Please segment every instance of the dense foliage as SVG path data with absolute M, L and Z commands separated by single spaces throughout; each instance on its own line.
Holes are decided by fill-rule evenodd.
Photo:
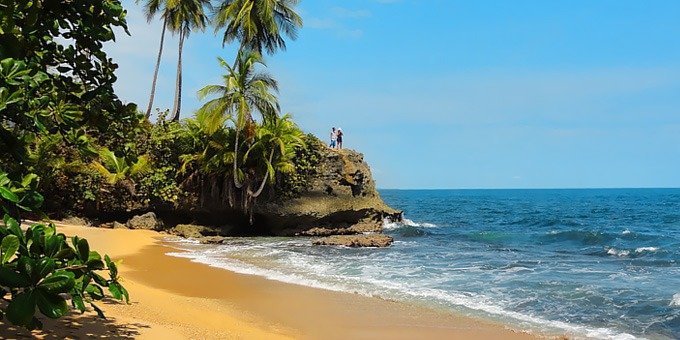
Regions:
M 69 245 L 64 234 L 58 234 L 53 225 L 36 225 L 21 229 L 19 217 L 28 213 L 41 217 L 44 198 L 41 192 L 51 199 L 49 188 L 65 178 L 72 184 L 70 173 L 86 174 L 84 165 L 99 154 L 97 145 L 123 150 L 130 133 L 137 129 L 138 116 L 135 105 L 124 105 L 113 92 L 116 66 L 102 50 L 103 43 L 114 39 L 113 27 L 126 29 L 125 12 L 118 0 L 99 1 L 73 0 L 66 6 L 59 0 L 11 1 L 0 3 L 0 151 L 0 206 L 5 215 L 0 230 L 0 296 L 7 302 L 0 314 L 14 324 L 32 328 L 42 326 L 36 315 L 36 307 L 46 317 L 59 318 L 68 312 L 67 298 L 76 309 L 83 311 L 88 302 L 101 314 L 92 301 L 104 298 L 103 288 L 107 288 L 114 298 L 127 300 L 128 292 L 119 284 L 116 265 L 106 256 L 102 259 L 98 252 L 90 251 L 87 241 L 74 237 Z M 108 270 L 109 279 L 96 272 Z
M 116 65 L 102 49 L 104 43 L 115 41 L 114 28 L 127 32 L 126 13 L 118 0 L 71 0 L 66 7 L 61 0 L 9 1 L 0 2 L 0 171 L 0 207 L 5 222 L 0 228 L 0 294 L 6 301 L 0 315 L 15 324 L 30 328 L 41 327 L 35 310 L 52 319 L 67 314 L 69 301 L 74 308 L 83 311 L 87 302 L 101 312 L 92 302 L 103 298 L 105 287 L 114 298 L 127 300 L 128 292 L 119 284 L 116 263 L 90 250 L 87 241 L 76 237 L 69 240 L 51 224 L 20 227 L 22 218 L 71 215 L 102 215 L 147 210 L 196 208 L 239 211 L 253 222 L 253 208 L 258 197 L 266 196 L 268 200 L 298 196 L 315 172 L 322 143 L 313 137 L 304 135 L 288 114 L 282 114 L 277 97 L 278 85 L 275 79 L 264 71 L 263 51 L 271 53 L 286 47 L 283 35 L 295 39 L 302 20 L 294 10 L 296 0 L 273 0 L 223 1 L 213 8 L 208 0 L 151 0 L 143 2 L 149 19 L 160 16 L 164 26 L 156 69 L 161 59 L 165 29 L 180 35 L 180 60 L 177 71 L 177 92 L 173 110 L 159 111 L 156 123 L 149 122 L 156 80 L 155 74 L 147 113 L 138 112 L 136 104 L 125 104 L 113 93 Z M 181 101 L 181 45 L 192 30 L 205 28 L 209 24 L 224 32 L 224 42 L 238 41 L 240 45 L 234 62 L 218 59 L 225 71 L 222 84 L 208 85 L 199 91 L 199 97 L 207 100 L 191 119 L 178 120 Z

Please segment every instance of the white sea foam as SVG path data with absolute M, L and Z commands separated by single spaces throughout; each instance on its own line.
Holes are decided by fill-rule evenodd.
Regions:
M 648 253 L 652 253 L 657 251 L 660 249 L 657 247 L 639 247 L 632 251 L 630 250 L 620 250 L 612 247 L 607 249 L 607 254 L 620 257 L 625 257 L 631 255 L 631 253 L 641 254 L 646 252 Z
M 629 250 L 618 250 L 614 248 L 610 248 L 607 250 L 607 254 L 616 256 L 623 257 L 627 256 L 631 253 L 630 252 Z
M 635 252 L 639 253 L 646 252 L 655 252 L 659 249 L 656 247 L 640 247 L 636 249 Z
M 223 269 L 242 274 L 261 276 L 271 280 L 300 285 L 323 289 L 335 291 L 348 291 L 347 287 L 324 283 L 317 280 L 306 278 L 298 275 L 290 274 L 286 274 L 273 270 L 265 269 L 236 260 L 221 258 L 215 258 L 211 256 L 193 252 L 171 252 L 166 254 L 167 255 L 176 257 L 187 258 L 194 262 L 205 264 L 211 267 Z
M 622 233 L 623 235 L 627 235 L 631 233 L 631 231 L 627 229 L 625 229 Z
M 680 293 L 675 293 L 677 294 L 674 294 L 670 302 L 669 306 L 678 307 L 680 307 Z
M 437 225 L 430 223 L 425 222 L 421 223 L 416 222 L 406 218 L 402 218 L 404 219 L 400 222 L 394 222 L 389 219 L 385 219 L 383 222 L 383 229 L 390 230 L 397 229 L 406 226 L 413 227 L 428 228 L 432 228 L 437 227 Z
M 278 281 L 335 291 L 352 292 L 367 296 L 379 296 L 412 300 L 438 301 L 443 304 L 458 306 L 516 322 L 519 326 L 564 332 L 574 336 L 602 339 L 636 339 L 631 335 L 604 328 L 592 328 L 544 319 L 533 315 L 529 315 L 504 309 L 497 301 L 483 295 L 469 292 L 452 292 L 387 279 L 376 279 L 377 277 L 384 278 L 379 267 L 364 268 L 358 277 L 350 277 L 338 274 L 332 265 L 317 261 L 307 255 L 279 249 L 272 249 L 275 244 L 254 244 L 250 243 L 228 244 L 217 246 L 206 246 L 185 242 L 187 246 L 183 252 L 172 252 L 167 255 L 189 259 L 193 262 L 203 263 L 212 267 L 224 269 L 239 273 L 259 276 Z M 275 258 L 278 265 L 282 264 L 286 268 L 266 268 L 228 257 L 230 255 L 252 258 L 262 258 L 264 252 Z M 507 270 L 516 271 L 529 270 L 528 268 L 518 266 Z M 675 294 L 671 303 L 680 303 L 680 294 Z M 275 246 L 283 246 L 290 242 L 284 242 Z

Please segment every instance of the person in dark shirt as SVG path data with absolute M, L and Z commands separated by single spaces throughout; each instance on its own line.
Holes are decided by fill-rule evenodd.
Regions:
M 340 127 L 339 129 L 338 127 L 337 132 L 337 145 L 338 149 L 342 149 L 343 141 L 343 133 Z

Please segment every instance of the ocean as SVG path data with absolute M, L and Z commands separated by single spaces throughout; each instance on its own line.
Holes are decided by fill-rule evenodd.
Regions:
M 564 334 L 579 338 L 614 339 L 680 339 L 680 189 L 557 189 L 553 190 L 380 190 L 382 197 L 390 205 L 405 212 L 405 220 L 400 223 L 385 221 L 385 233 L 396 239 L 392 247 L 381 249 L 358 249 L 311 246 L 310 238 L 230 238 L 222 245 L 203 245 L 184 240 L 171 242 L 179 250 L 170 254 L 236 272 L 263 276 L 275 280 L 321 288 L 383 297 L 503 322 L 515 328 L 551 334 Z

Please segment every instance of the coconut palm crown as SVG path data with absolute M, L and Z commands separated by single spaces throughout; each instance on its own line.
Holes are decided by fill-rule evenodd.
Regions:
M 255 51 L 241 49 L 238 54 L 233 66 L 229 65 L 223 58 L 217 58 L 220 65 L 228 71 L 222 78 L 222 84 L 208 85 L 198 91 L 198 97 L 202 100 L 210 96 L 217 97 L 208 101 L 198 110 L 197 115 L 205 124 L 206 132 L 211 133 L 222 127 L 225 121 L 225 117 L 230 115 L 234 117 L 236 133 L 234 147 L 234 156 L 235 160 L 233 165 L 234 181 L 237 188 L 243 187 L 242 177 L 238 170 L 238 159 L 239 137 L 243 130 L 247 131 L 246 139 L 253 138 L 254 125 L 253 112 L 257 111 L 264 121 L 275 119 L 280 111 L 277 95 L 278 85 L 275 79 L 265 72 L 256 71 L 256 66 L 266 66 L 260 54 Z
M 279 49 L 286 50 L 286 45 L 283 35 L 295 40 L 298 35 L 298 29 L 302 27 L 303 21 L 299 14 L 295 12 L 294 8 L 300 0 L 225 0 L 216 8 L 214 23 L 217 31 L 224 29 L 223 44 L 238 40 L 243 48 L 250 49 L 261 53 L 265 51 L 271 55 Z

